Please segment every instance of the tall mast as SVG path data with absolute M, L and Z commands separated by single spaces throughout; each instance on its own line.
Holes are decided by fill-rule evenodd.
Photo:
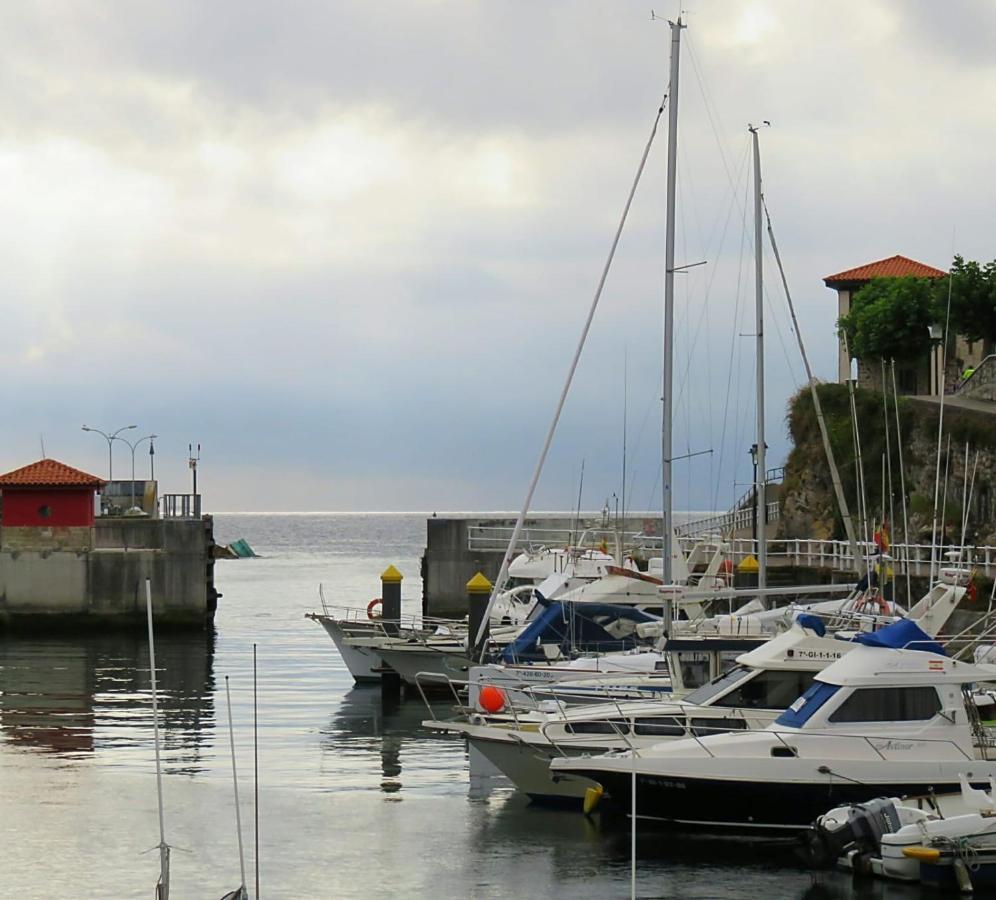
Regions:
M 757 451 L 757 482 L 755 486 L 755 500 L 760 520 L 758 531 L 758 589 L 766 588 L 766 476 L 764 418 L 764 353 L 763 330 L 763 283 L 762 200 L 758 129 L 750 125 L 753 147 L 755 233 L 754 238 L 755 253 L 756 365 L 756 400 L 757 420 L 756 429 Z
M 156 887 L 156 900 L 169 900 L 169 872 L 170 848 L 165 839 L 164 814 L 160 744 L 155 654 L 153 622 L 153 611 L 151 593 L 151 580 L 147 578 L 145 582 L 150 666 L 150 673 L 156 770 L 158 811 L 160 838 L 159 848 L 160 854 L 160 878 Z
M 671 33 L 671 52 L 668 97 L 668 136 L 664 297 L 662 401 L 662 547 L 663 582 L 668 585 L 673 581 L 672 566 L 673 515 L 672 502 L 672 436 L 673 368 L 674 259 L 678 105 L 680 34 L 683 27 L 680 16 L 676 22 L 669 22 Z

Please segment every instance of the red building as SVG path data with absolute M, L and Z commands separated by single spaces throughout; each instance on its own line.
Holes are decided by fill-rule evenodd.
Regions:
M 43 459 L 0 476 L 0 498 L 2 502 L 0 524 L 4 527 L 89 527 L 95 523 L 95 493 L 106 484 L 104 480 L 53 459 Z

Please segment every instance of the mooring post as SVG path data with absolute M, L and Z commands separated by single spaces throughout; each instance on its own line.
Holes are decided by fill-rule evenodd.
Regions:
M 478 572 L 467 583 L 466 588 L 468 597 L 469 617 L 469 632 L 468 641 L 473 643 L 468 645 L 468 653 L 470 657 L 479 661 L 490 637 L 489 622 L 484 619 L 487 615 L 488 603 L 493 585 L 482 573 Z M 479 633 L 481 639 L 474 640 Z M 485 622 L 482 630 L 481 623 Z
M 749 554 L 745 559 L 738 564 L 735 571 L 734 582 L 735 586 L 742 588 L 758 587 L 760 566 L 758 560 L 753 554 Z
M 401 612 L 401 584 L 404 577 L 392 564 L 381 574 L 382 589 L 381 596 L 382 606 L 381 610 L 384 632 L 391 636 L 399 635 Z M 401 678 L 393 669 L 381 672 L 381 681 L 382 701 L 400 700 L 401 690 Z

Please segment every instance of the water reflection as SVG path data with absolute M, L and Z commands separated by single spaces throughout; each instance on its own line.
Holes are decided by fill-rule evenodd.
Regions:
M 115 763 L 127 763 L 133 758 L 143 760 L 152 740 L 148 646 L 139 634 L 112 634 L 29 638 L 7 637 L 0 639 L 0 740 L 13 746 L 77 760 L 97 753 L 112 756 Z M 157 638 L 157 671 L 165 771 L 190 774 L 201 770 L 202 754 L 214 725 L 213 688 L 214 632 L 194 635 L 165 634 Z M 139 748 L 141 756 L 129 753 Z
M 374 687 L 353 687 L 341 697 L 328 725 L 321 733 L 321 749 L 329 758 L 327 785 L 334 779 L 336 786 L 363 789 L 376 787 L 385 794 L 397 794 L 404 787 L 439 786 L 439 777 L 456 785 L 463 779 L 464 749 L 462 741 L 437 735 L 424 729 L 421 724 L 428 714 L 423 702 L 409 698 L 398 702 L 382 702 L 380 688 Z M 347 771 L 340 765 L 345 758 L 354 764 Z M 405 765 L 408 769 L 407 779 L 402 778 Z

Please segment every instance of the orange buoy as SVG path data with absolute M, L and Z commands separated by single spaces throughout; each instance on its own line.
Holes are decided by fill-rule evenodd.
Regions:
M 375 611 L 378 607 L 383 605 L 381 598 L 373 598 L 368 604 L 366 608 L 368 619 L 373 619 L 380 616 L 380 613 Z
M 495 714 L 500 712 L 504 709 L 506 702 L 506 698 L 504 692 L 499 688 L 493 685 L 486 685 L 480 690 L 478 698 L 478 703 L 482 709 L 489 713 Z

